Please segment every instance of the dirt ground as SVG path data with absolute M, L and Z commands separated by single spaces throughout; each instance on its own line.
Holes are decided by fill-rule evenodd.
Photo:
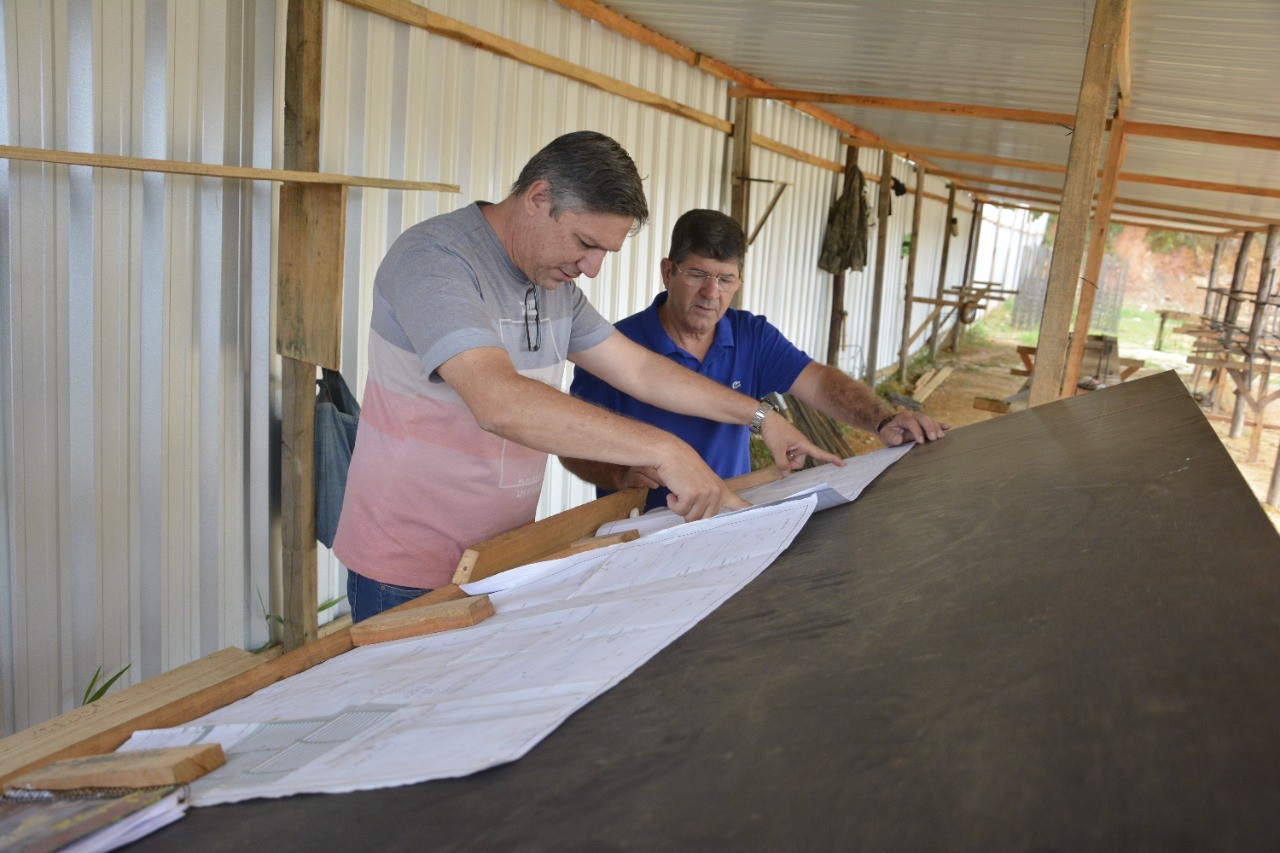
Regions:
M 1022 366 L 1013 342 L 992 341 L 981 344 L 963 343 L 958 354 L 940 356 L 939 366 L 950 364 L 955 368 L 946 381 L 925 400 L 924 409 L 926 413 L 956 429 L 1002 415 L 975 409 L 973 403 L 975 396 L 1002 399 L 1015 394 L 1022 388 L 1025 377 L 1010 375 L 1010 368 Z M 1240 439 L 1229 439 L 1231 402 L 1230 398 L 1222 419 L 1210 417 L 1210 421 L 1265 511 L 1280 532 L 1280 509 L 1268 506 L 1264 502 L 1280 447 L 1280 429 L 1265 429 L 1257 462 L 1247 462 L 1250 439 L 1248 426 Z M 1132 353 L 1148 361 L 1148 367 L 1135 375 L 1139 377 L 1173 367 L 1189 382 L 1190 370 L 1184 359 L 1163 353 Z M 874 449 L 880 445 L 874 437 L 864 433 L 857 433 L 850 437 L 858 454 Z M 1268 417 L 1270 423 L 1280 423 L 1280 410 Z M 1013 411 L 1025 408 L 1025 403 L 1014 403 Z

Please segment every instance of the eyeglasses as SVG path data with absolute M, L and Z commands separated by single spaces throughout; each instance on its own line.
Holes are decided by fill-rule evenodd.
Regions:
M 713 275 L 703 270 L 692 268 L 681 269 L 673 261 L 673 267 L 677 274 L 683 276 L 685 283 L 690 286 L 700 288 L 710 279 L 714 278 L 719 289 L 723 292 L 731 292 L 741 286 L 742 280 L 736 275 Z
M 541 343 L 541 335 L 540 312 L 538 296 L 536 285 L 530 283 L 526 291 L 524 299 L 524 320 L 527 346 L 530 351 L 539 351 Z M 531 315 L 533 320 L 533 329 L 529 328 Z

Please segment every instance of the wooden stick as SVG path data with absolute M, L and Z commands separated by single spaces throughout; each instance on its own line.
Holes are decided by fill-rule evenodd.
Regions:
M 205 743 L 193 745 L 117 752 L 58 761 L 16 779 L 6 787 L 6 793 L 18 790 L 61 791 L 90 788 L 145 788 L 188 783 L 227 763 L 220 743 Z
M 427 605 L 404 611 L 394 610 L 385 612 L 355 624 L 350 630 L 351 639 L 355 647 L 424 635 L 475 625 L 494 615 L 495 611 L 488 595 L 480 595 Z
M 292 169 L 276 169 L 210 164 L 94 153 L 20 147 L 0 145 L 0 158 L 13 160 L 172 174 L 227 179 L 268 181 L 285 183 L 324 184 L 415 191 L 460 192 L 460 187 L 456 184 L 363 177 Z

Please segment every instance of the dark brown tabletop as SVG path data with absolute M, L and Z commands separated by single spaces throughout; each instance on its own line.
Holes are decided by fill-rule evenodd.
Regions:
M 201 809 L 136 845 L 139 850 L 396 850 L 1260 850 L 1280 848 L 1280 539 L 1181 381 L 1170 372 L 954 431 L 944 442 L 916 448 L 879 478 L 856 503 L 816 515 L 783 556 L 759 578 L 625 681 L 577 713 L 521 761 L 463 779 L 338 796 L 305 796 Z

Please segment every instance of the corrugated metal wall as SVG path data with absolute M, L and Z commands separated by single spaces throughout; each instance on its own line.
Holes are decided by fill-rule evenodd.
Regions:
M 129 664 L 131 683 L 228 645 L 252 647 L 267 639 L 264 609 L 278 613 L 278 489 L 274 443 L 279 415 L 270 317 L 274 210 L 271 184 L 0 161 L 0 330 L 0 476 L 5 501 L 0 526 L 3 731 L 24 727 L 73 706 L 99 664 L 109 674 Z M 361 390 L 374 271 L 391 240 L 416 221 L 479 199 L 499 199 L 534 150 L 561 132 L 588 127 L 613 135 L 632 153 L 647 179 L 653 219 L 585 288 L 603 314 L 616 320 L 645 306 L 659 286 L 657 267 L 676 216 L 690 207 L 727 208 L 727 136 L 716 130 L 333 1 L 326 4 L 321 169 L 330 172 L 459 183 L 459 195 L 352 188 L 348 207 L 343 372 Z M 5 144 L 266 167 L 280 163 L 284 2 L 237 0 L 115 2 L 2 0 L 0 138 Z M 749 255 L 745 306 L 767 315 L 801 346 L 821 357 L 826 347 L 832 278 L 815 266 L 828 207 L 838 190 L 838 173 L 756 148 L 752 173 L 791 184 Z M 727 84 L 616 35 L 547 0 L 482 3 L 439 0 L 433 10 L 727 119 Z M 756 131 L 827 160 L 843 159 L 837 131 L 786 107 L 761 101 Z M 897 358 L 905 261 L 899 250 L 910 221 L 910 196 L 894 200 L 878 364 L 891 365 Z M 849 276 L 844 368 L 858 372 L 865 361 L 872 271 Z M 930 199 L 925 207 L 917 293 L 934 293 L 943 204 Z M 579 503 L 590 495 L 552 463 L 541 513 Z M 343 594 L 343 572 L 327 553 L 321 560 L 321 599 Z M 961 206 L 949 281 L 959 281 L 970 208 Z M 761 183 L 752 194 L 757 219 L 773 191 Z M 878 152 L 861 152 L 863 170 L 878 173 Z M 898 160 L 894 174 L 911 185 L 910 165 Z
M 75 705 L 99 665 L 108 676 L 129 664 L 133 682 L 223 647 L 265 640 L 265 624 L 255 631 L 256 590 L 269 595 L 269 317 L 273 221 L 271 185 L 0 160 L 4 253 L 0 271 L 0 327 L 4 354 L 0 385 L 4 502 L 3 729 L 22 728 Z M 3 3 L 3 142 L 12 145 L 249 165 L 272 165 L 276 44 L 275 3 L 53 2 L 11 1 Z

